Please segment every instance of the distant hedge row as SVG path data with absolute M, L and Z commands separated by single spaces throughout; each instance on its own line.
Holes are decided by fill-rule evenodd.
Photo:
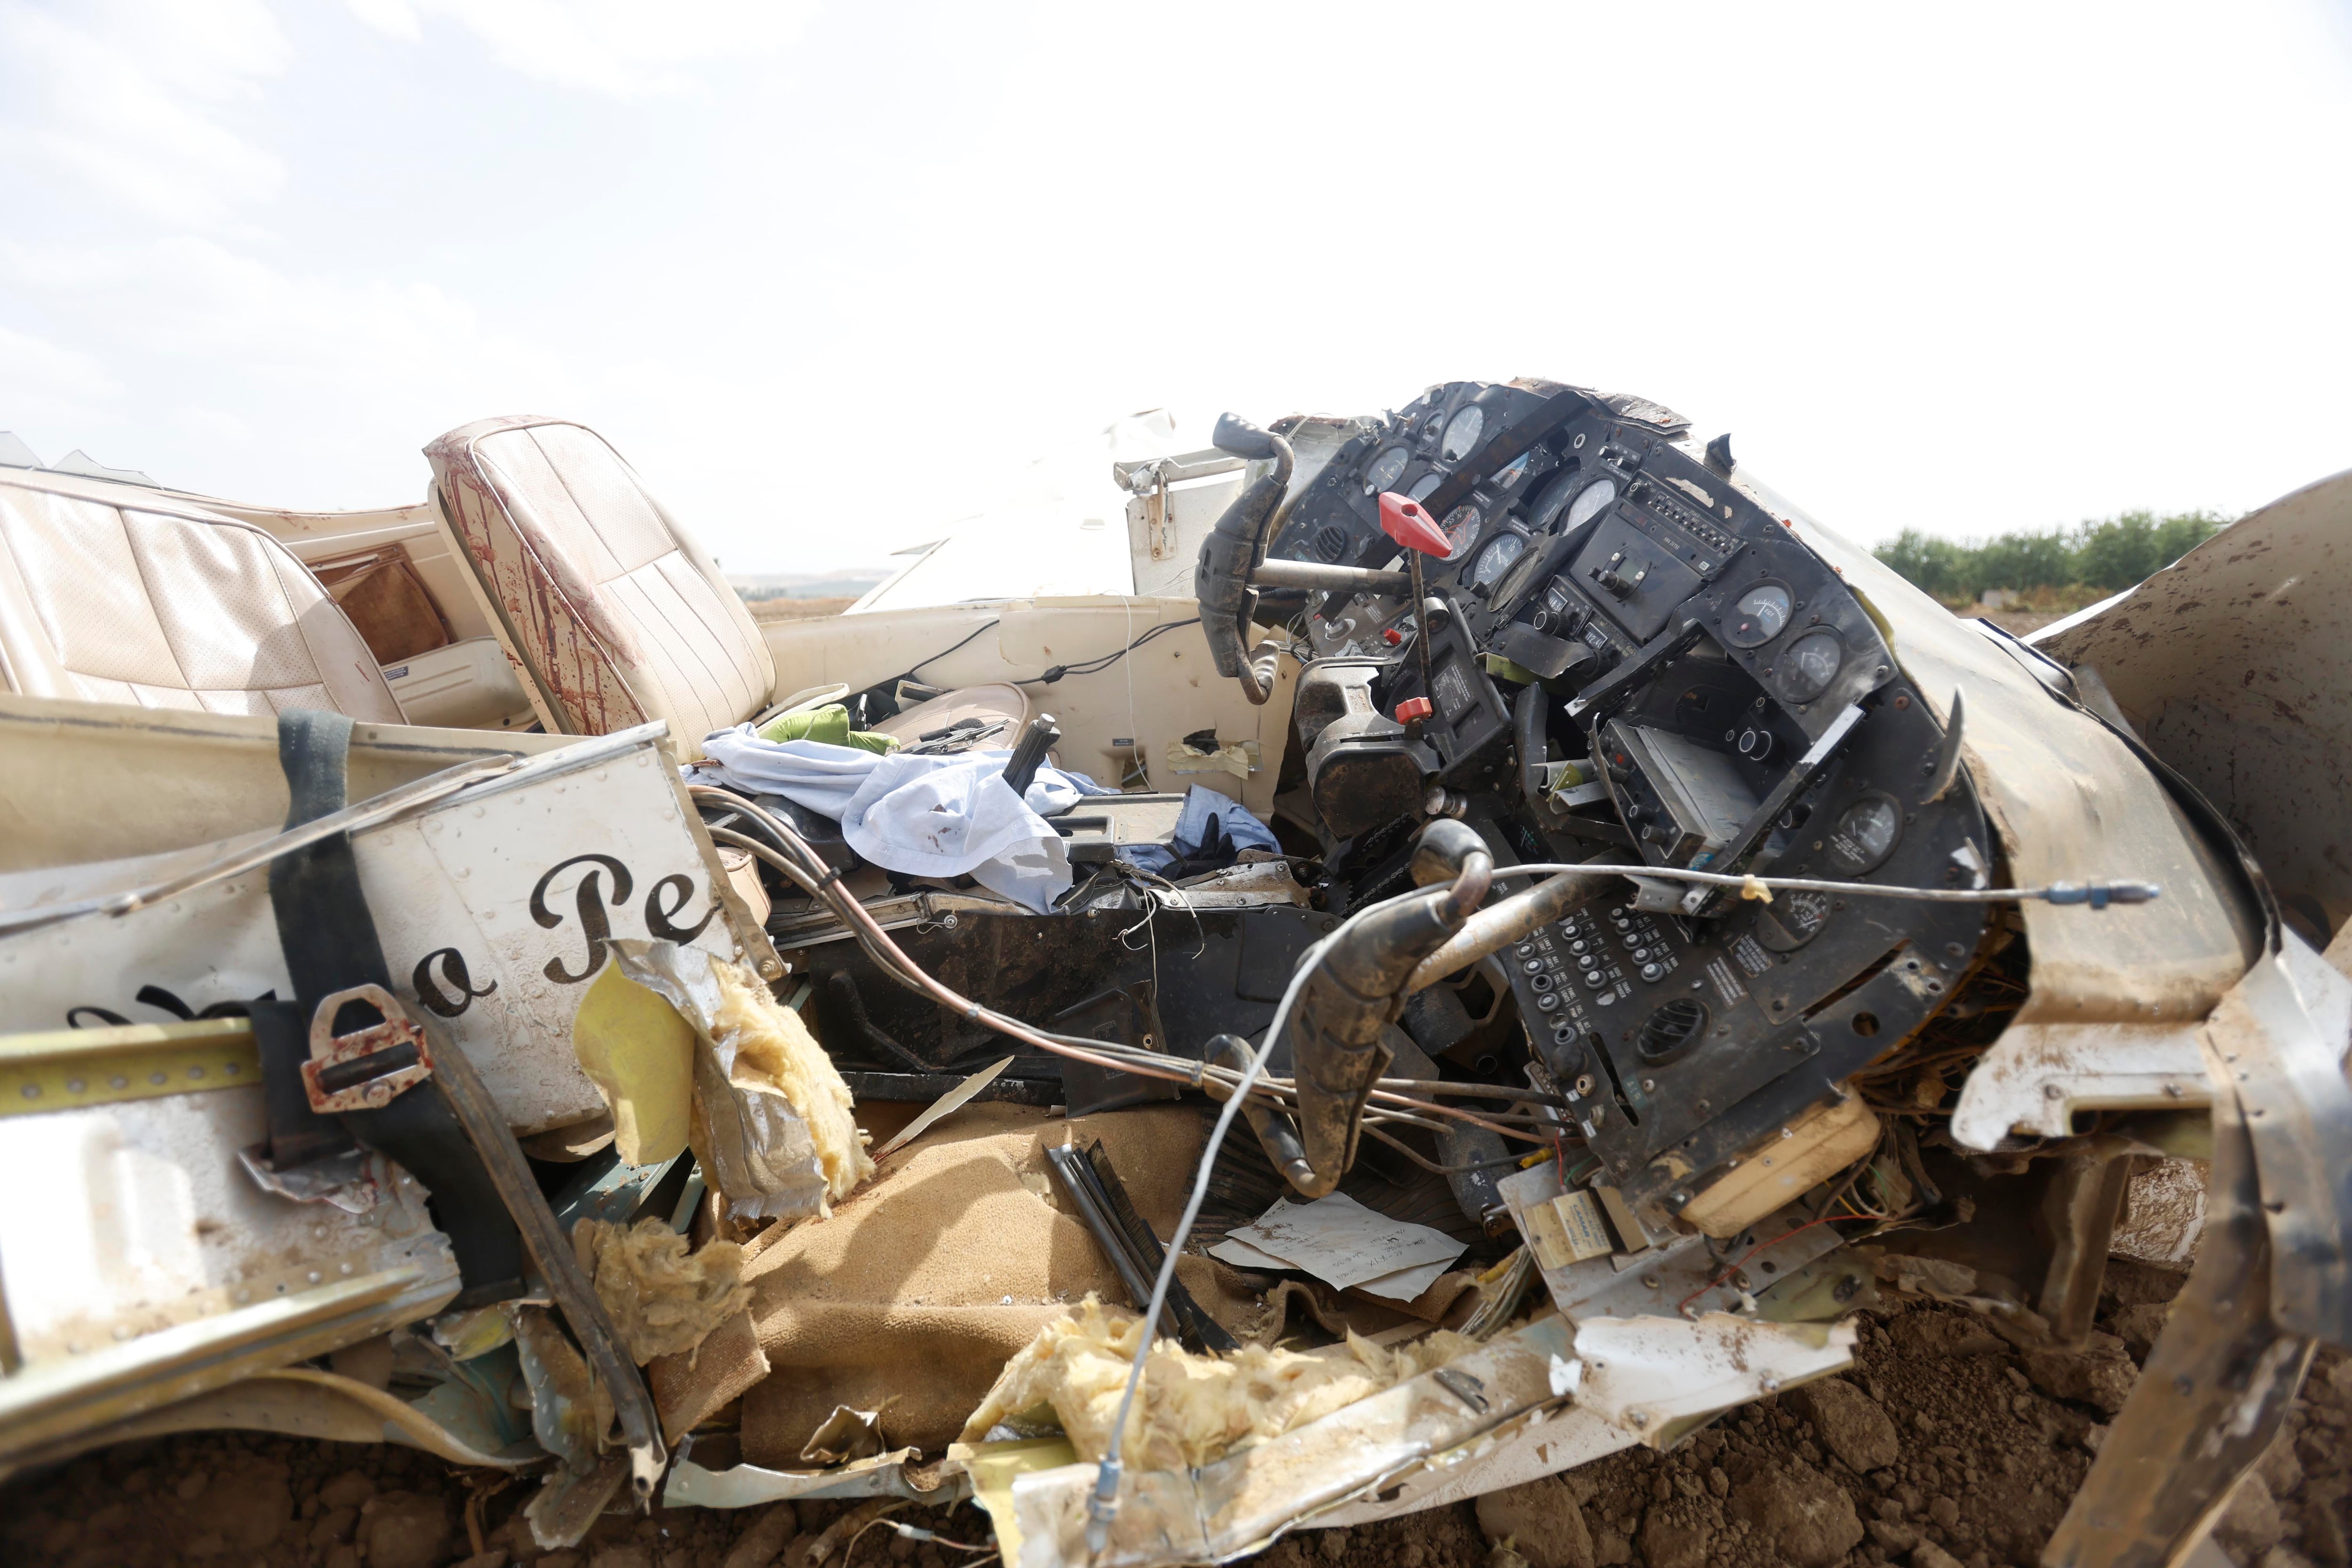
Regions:
M 1991 589 L 2020 591 L 2083 584 L 2112 592 L 2131 586 L 2170 563 L 2225 526 L 2229 520 L 2203 511 L 2158 517 L 2148 511 L 2133 511 L 2073 527 L 2007 533 L 1981 542 L 1965 543 L 1906 530 L 1874 553 L 1924 591 L 1948 601 L 1974 601 Z

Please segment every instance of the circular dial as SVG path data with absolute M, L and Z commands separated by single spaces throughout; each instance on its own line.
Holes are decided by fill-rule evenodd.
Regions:
M 1768 584 L 1751 588 L 1737 601 L 1732 617 L 1726 622 L 1723 630 L 1724 639 L 1738 648 L 1754 648 L 1777 637 L 1787 625 L 1794 605 L 1790 591 L 1781 585 Z
M 1765 947 L 1776 952 L 1792 952 L 1812 940 L 1827 923 L 1832 901 L 1829 894 L 1810 890 L 1800 890 L 1778 894 L 1771 905 L 1759 908 L 1755 933 Z
M 1825 629 L 1810 632 L 1791 644 L 1779 659 L 1780 688 L 1790 700 L 1803 702 L 1820 694 L 1835 678 L 1843 661 L 1843 648 L 1835 634 Z
M 1531 526 L 1538 531 L 1545 531 L 1558 519 L 1576 489 L 1579 477 L 1573 467 L 1549 479 L 1530 505 Z
M 1409 452 L 1403 446 L 1391 447 L 1381 453 L 1365 471 L 1363 483 L 1366 493 L 1376 494 L 1391 489 L 1402 474 L 1409 460 Z
M 1494 474 L 1491 481 L 1496 487 L 1506 489 L 1514 484 L 1524 475 L 1535 455 L 1536 449 L 1532 447 L 1521 454 Z
M 1417 501 L 1424 500 L 1443 483 L 1444 476 L 1433 470 L 1414 482 L 1408 494 L 1408 499 Z
M 1614 479 L 1605 478 L 1598 480 L 1579 492 L 1567 510 L 1564 531 L 1571 531 L 1589 521 L 1609 507 L 1616 500 L 1617 488 Z
M 1900 806 L 1889 796 L 1872 794 L 1854 802 L 1840 816 L 1827 843 L 1832 862 L 1850 875 L 1872 870 L 1886 858 L 1899 838 L 1902 824 Z
M 1454 508 L 1445 518 L 1441 526 L 1449 542 L 1448 560 L 1460 559 L 1477 536 L 1480 515 L 1475 504 L 1465 502 Z
M 1479 555 L 1471 574 L 1470 586 L 1484 590 L 1495 584 L 1526 552 L 1528 540 L 1517 531 L 1507 531 L 1495 538 Z
M 1441 442 L 1440 456 L 1446 461 L 1460 461 L 1476 448 L 1483 432 L 1484 410 L 1475 405 L 1459 409 L 1446 425 Z

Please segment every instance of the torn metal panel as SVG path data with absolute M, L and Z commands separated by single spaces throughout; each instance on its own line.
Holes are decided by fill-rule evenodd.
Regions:
M 2323 1037 L 2282 957 L 2273 952 L 2256 963 L 2215 1011 L 2204 1036 L 2209 1072 L 2233 1095 L 2252 1150 L 2271 1247 L 2270 1311 L 2281 1330 L 2337 1344 L 2352 1344 L 2352 1259 L 2346 1247 L 2352 1223 L 2352 1089 L 2343 1072 L 2341 1044 Z M 2217 1105 L 2215 1120 L 2217 1156 L 2225 1116 Z
M 1664 1448 L 1713 1414 L 1849 1366 L 1857 1330 L 1851 1319 L 1832 1324 L 1768 1322 L 1713 1311 L 1694 1321 L 1654 1315 L 1591 1318 L 1580 1321 L 1575 1331 L 1572 1391 L 1579 1409 L 1616 1425 L 1642 1442 Z
M 554 1314 L 543 1306 L 519 1302 L 507 1309 L 520 1361 L 520 1370 L 531 1397 L 533 1434 L 543 1449 L 557 1457 L 574 1476 L 586 1475 L 597 1467 L 614 1416 L 613 1404 L 577 1350 L 563 1335 Z
M 928 1131 L 930 1127 L 977 1098 L 1014 1059 L 1008 1056 L 969 1076 L 932 1103 L 885 1143 L 872 1152 L 871 1157 L 878 1162 Z
M 75 1426 L 129 1415 L 423 1316 L 456 1293 L 458 1275 L 446 1240 L 433 1227 L 414 1179 L 400 1173 L 381 1192 L 383 1201 L 355 1215 L 326 1204 L 296 1203 L 260 1188 L 237 1163 L 236 1152 L 267 1138 L 262 1090 L 257 1084 L 218 1092 L 68 1109 L 12 1119 L 0 1163 L 13 1189 L 43 1193 L 45 1201 L 0 1206 L 0 1269 L 22 1369 L 0 1383 L 0 1454 L 38 1442 Z
M 509 1121 L 524 1133 L 580 1121 L 607 1109 L 572 1050 L 571 1021 L 613 938 L 643 935 L 751 963 L 773 962 L 763 936 L 731 916 L 734 896 L 681 799 L 660 727 L 649 726 L 548 752 L 404 817 L 360 828 L 351 837 L 402 1003 L 437 1019 L 473 1061 Z M 118 917 L 98 910 L 11 935 L 0 916 L 0 1030 L 46 1030 L 118 1017 L 138 1023 L 155 1010 L 138 999 L 143 987 L 163 987 L 194 1011 L 290 991 L 265 879 L 257 866 Z M 30 897 L 88 902 L 224 851 L 224 847 L 88 868 L 77 881 L 60 869 L 0 875 L 0 908 L 20 912 Z
M 1568 1470 L 1635 1444 L 1634 1433 L 1598 1415 L 1572 1406 L 1534 1412 L 1524 1425 L 1497 1433 L 1492 1440 L 1450 1455 L 1440 1455 L 1383 1490 L 1317 1514 L 1306 1528 L 1345 1528 L 1474 1500 L 1480 1495 Z
M 1086 1563 L 1096 1568 L 1158 1568 L 1164 1564 L 1222 1562 L 1257 1551 L 1278 1534 L 1310 1521 L 1318 1512 L 1384 1489 L 1422 1466 L 1517 1426 L 1567 1396 L 1571 1343 L 1566 1322 L 1548 1317 L 1489 1342 L 1435 1371 L 1419 1375 L 1255 1447 L 1189 1471 L 1129 1471 L 1121 1479 L 1118 1509 L 1104 1552 L 1089 1553 L 1085 1534 L 1097 1466 L 1082 1463 L 1017 1477 L 1011 1486 L 1023 1541 L 1021 1568 L 1053 1568 Z
M 1989 1152 L 2011 1133 L 2056 1138 L 2070 1136 L 2077 1110 L 2195 1109 L 2210 1104 L 2210 1091 L 2198 1039 L 2200 1025 L 2186 1022 L 2068 1024 L 2054 1022 L 2013 1024 L 1981 1057 L 1965 1081 L 1948 1126 L 1953 1139 L 1965 1147 Z
M 2253 1139 L 2234 1096 L 2222 1094 L 2215 1101 L 2210 1224 L 2198 1262 L 2089 1473 L 2042 1553 L 2050 1568 L 2154 1568 L 2179 1562 L 2218 1519 L 2234 1487 L 2273 1440 L 2312 1358 L 2314 1342 L 2282 1328 L 2280 1305 L 2272 1298 L 2273 1227 L 2263 1222 L 2264 1194 Z M 2228 1079 L 2217 1053 L 2216 1077 Z
M 176 1433 L 218 1430 L 248 1430 L 317 1440 L 360 1444 L 393 1443 L 421 1449 L 452 1464 L 512 1470 L 541 1462 L 545 1457 L 534 1445 L 499 1448 L 478 1447 L 422 1409 L 372 1385 L 315 1368 L 296 1366 L 257 1374 L 121 1423 L 80 1430 L 51 1446 L 28 1452 L 12 1461 L 12 1468 L 53 1464 L 96 1448 Z
M 2246 515 L 2170 566 L 2120 595 L 2032 635 L 2027 641 L 2065 665 L 2093 671 L 2149 749 L 2194 784 L 2245 838 L 2290 909 L 2297 910 L 2310 931 L 2333 931 L 2352 917 L 2352 841 L 2347 841 L 2342 784 L 2352 773 L 2352 470 L 2309 485 Z
M 2032 993 L 2016 1023 L 2149 1023 L 2200 1020 L 2243 973 L 2259 948 L 2262 917 L 2236 888 L 2233 874 L 2122 740 L 2084 710 L 2054 696 L 2000 646 L 1952 616 L 1866 551 L 1847 542 L 1756 480 L 1742 467 L 1728 482 L 1794 530 L 1868 604 L 1904 673 L 1930 709 L 1943 715 L 1952 692 L 1965 689 L 1968 722 L 1963 761 L 2000 835 L 2013 882 L 2021 885 L 2129 877 L 2158 882 L 2166 896 L 2133 910 L 2130 921 L 2100 919 L 2081 909 L 2028 901 L 2021 909 L 2032 957 Z
M 0 1466 L 14 1466 L 16 1454 L 37 1452 L 73 1434 L 101 1426 L 415 1321 L 454 1295 L 457 1282 L 454 1266 L 446 1275 L 428 1277 L 414 1267 L 347 1279 L 97 1349 L 72 1359 L 24 1368 L 0 1382 Z
M 924 1464 L 916 1449 L 907 1448 L 830 1468 L 809 1471 L 777 1471 L 742 1464 L 720 1471 L 705 1468 L 691 1458 L 691 1442 L 670 1468 L 662 1499 L 666 1507 L 744 1508 L 788 1499 L 844 1500 L 896 1497 L 924 1503 L 948 1503 L 971 1495 L 970 1482 L 961 1464 L 952 1458 Z

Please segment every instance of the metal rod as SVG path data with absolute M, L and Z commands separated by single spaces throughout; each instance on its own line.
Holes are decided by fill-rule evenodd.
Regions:
M 1402 596 L 1412 589 L 1412 579 L 1408 574 L 1282 559 L 1270 559 L 1259 564 L 1251 576 L 1255 586 L 1348 594 L 1369 593 L 1390 597 Z
M 1476 911 L 1454 936 L 1418 965 L 1408 978 L 1404 990 L 1409 995 L 1517 942 L 1540 926 L 1557 921 L 1570 910 L 1601 896 L 1606 883 L 1604 874 L 1628 869 L 1616 862 L 1601 861 L 1561 874 L 1512 897 Z

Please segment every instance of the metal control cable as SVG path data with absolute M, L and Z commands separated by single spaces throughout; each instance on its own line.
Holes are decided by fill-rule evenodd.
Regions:
M 1180 1258 L 1205 1200 L 1218 1153 L 1244 1100 L 1255 1083 L 1276 1042 L 1282 1038 L 1299 992 L 1328 954 L 1363 918 L 1401 900 L 1425 896 L 1433 889 L 1418 889 L 1361 907 L 1307 951 L 1286 986 L 1260 1047 L 1253 1055 L 1241 1080 L 1223 1104 L 1204 1145 L 1191 1194 L 1165 1251 L 1144 1316 L 1139 1342 L 1132 1360 L 1089 1505 L 1086 1536 L 1090 1554 L 1099 1556 L 1108 1543 L 1109 1526 L 1116 1516 L 1124 1439 L 1135 1396 L 1154 1342 L 1153 1336 Z
M 1897 898 L 1921 901 L 1970 903 L 2041 900 L 2058 905 L 2084 904 L 2100 910 L 2110 905 L 2150 902 L 2161 895 L 2158 883 L 2124 880 L 2083 884 L 2059 882 L 2035 888 L 1935 889 L 1800 878 L 1760 877 L 1748 874 L 1708 872 L 1680 868 L 1612 863 L 1525 863 L 1495 868 L 1494 878 L 1576 873 L 1676 881 L 1737 889 L 1747 898 L 1783 891 L 1817 891 L 1857 897 Z

